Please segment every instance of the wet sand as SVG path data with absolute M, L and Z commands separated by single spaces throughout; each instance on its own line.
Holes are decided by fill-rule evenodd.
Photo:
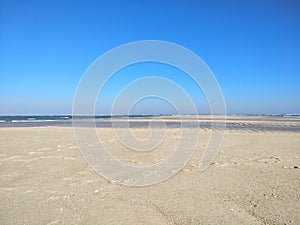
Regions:
M 51 127 L 30 127 L 0 128 L 0 224 L 188 224 L 300 224 L 300 132 L 293 132 L 284 130 L 232 129 L 225 131 L 225 136 L 220 153 L 210 168 L 201 174 L 198 170 L 198 165 L 210 137 L 210 128 L 200 128 L 200 141 L 192 158 L 180 172 L 165 182 L 146 187 L 132 187 L 122 186 L 105 179 L 88 166 L 82 157 L 76 143 L 71 127 Z M 171 128 L 167 130 L 173 139 L 167 139 L 161 146 L 161 151 L 157 153 L 152 153 L 147 157 L 140 157 L 122 149 L 110 127 L 97 128 L 105 145 L 111 150 L 113 155 L 128 164 L 137 165 L 156 162 L 163 159 L 179 138 L 179 128 Z M 286 125 L 295 126 L 299 125 L 297 121 L 270 121 L 257 119 L 250 122 L 255 125 L 278 126 Z M 138 127 L 134 129 L 135 136 L 146 137 L 149 133 L 148 128 Z M 246 118 L 233 118 L 227 123 L 250 123 Z M 168 118 L 176 122 L 175 118 Z

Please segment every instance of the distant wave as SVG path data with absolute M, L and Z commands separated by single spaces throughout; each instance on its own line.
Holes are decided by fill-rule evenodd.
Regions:
M 12 115 L 8 115 L 6 116 L 0 116 L 0 122 L 24 122 L 31 121 L 29 122 L 40 121 L 59 121 L 72 120 L 72 115 Z M 86 116 L 82 115 L 84 116 L 76 116 L 73 118 L 80 119 L 89 119 L 93 118 L 98 119 L 120 118 L 125 118 L 129 117 L 131 118 L 150 117 L 155 115 L 128 115 L 130 116 L 124 115 L 102 115 L 90 116 Z
M 24 122 L 28 121 L 32 122 L 39 121 L 49 121 L 64 120 L 71 119 L 71 116 L 51 115 L 50 117 L 49 115 L 41 116 L 31 115 L 25 116 L 21 115 L 23 116 L 13 115 L 15 116 L 0 116 L 0 121 L 5 122 Z

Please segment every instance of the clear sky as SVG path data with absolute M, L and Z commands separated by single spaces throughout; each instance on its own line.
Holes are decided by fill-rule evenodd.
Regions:
M 24 1 L 0 0 L 0 114 L 71 114 L 73 98 L 79 81 L 84 72 L 93 61 L 110 49 L 129 42 L 143 40 L 161 40 L 173 42 L 190 49 L 202 58 L 214 73 L 219 82 L 224 94 L 228 113 L 300 113 L 300 1 L 283 0 L 279 1 L 208 1 L 160 0 L 110 1 L 28 0 Z M 97 113 L 107 113 L 107 107 L 123 86 L 144 71 L 151 71 L 155 74 L 165 74 L 184 88 L 197 104 L 202 104 L 203 95 L 181 74 L 171 69 L 146 64 L 131 71 L 127 69 L 124 73 L 136 75 L 121 80 L 116 76 L 99 97 Z M 171 106 L 161 107 L 157 100 L 146 100 L 135 108 L 135 113 L 173 113 Z

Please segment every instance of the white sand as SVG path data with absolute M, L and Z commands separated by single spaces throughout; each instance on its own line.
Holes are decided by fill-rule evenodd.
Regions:
M 208 129 L 201 130 L 201 139 L 197 149 L 190 162 L 177 175 L 162 183 L 147 187 L 131 187 L 121 186 L 106 180 L 90 169 L 82 157 L 74 139 L 72 128 L 54 127 L 42 127 L 38 128 L 0 128 L 0 224 L 155 224 L 300 224 L 300 133 L 290 132 L 279 132 L 227 131 L 220 153 L 212 166 L 203 173 L 199 173 L 197 166 L 202 156 L 210 134 Z M 150 153 L 149 157 L 139 157 L 120 150 L 119 145 L 113 135 L 110 128 L 99 128 L 105 145 L 112 150 L 112 154 L 127 163 L 136 164 L 155 162 L 163 159 L 174 141 L 170 140 L 161 146 L 166 152 Z M 136 128 L 135 132 L 137 136 L 144 137 L 149 131 L 145 128 Z M 171 128 L 170 133 L 176 136 L 179 130 Z

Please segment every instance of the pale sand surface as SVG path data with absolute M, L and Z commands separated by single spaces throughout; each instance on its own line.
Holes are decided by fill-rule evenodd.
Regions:
M 29 128 L 0 128 L 0 224 L 160 224 L 300 224 L 300 132 L 258 131 L 242 131 L 234 130 L 226 131 L 221 150 L 213 165 L 203 173 L 199 172 L 197 167 L 209 139 L 210 129 L 200 129 L 201 138 L 196 151 L 191 160 L 179 173 L 163 183 L 147 187 L 128 187 L 109 182 L 100 176 L 89 167 L 82 157 L 76 143 L 71 127 L 33 127 Z M 136 154 L 132 154 L 118 143 L 110 128 L 98 128 L 103 144 L 111 151 L 114 156 L 127 163 L 135 165 L 158 162 L 164 158 L 179 139 L 179 129 L 169 129 L 168 134 L 173 138 L 166 138 L 166 142 L 161 145 L 161 151 L 151 152 L 147 157 Z M 148 128 L 135 128 L 134 133 L 141 138 L 146 137 L 149 132 Z

